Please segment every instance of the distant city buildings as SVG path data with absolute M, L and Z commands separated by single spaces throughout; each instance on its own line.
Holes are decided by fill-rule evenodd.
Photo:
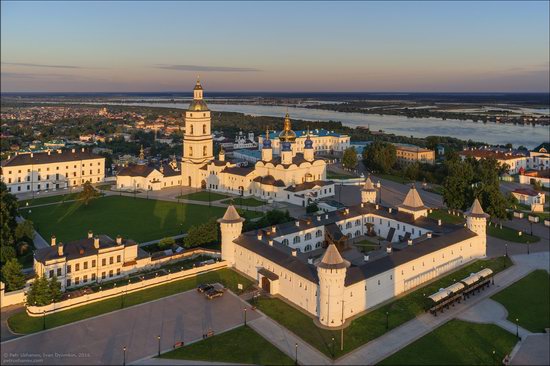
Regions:
M 423 148 L 417 146 L 406 144 L 394 144 L 396 148 L 397 163 L 402 164 L 408 164 L 418 162 L 418 163 L 431 164 L 435 164 L 435 151 L 429 149 Z
M 94 154 L 84 148 L 74 149 L 50 150 L 46 152 L 16 154 L 1 162 L 1 179 L 8 186 L 8 191 L 15 194 L 22 193 L 61 189 L 80 186 L 86 182 L 95 183 L 103 182 L 105 175 L 105 157 Z
M 349 147 L 350 147 L 350 136 L 323 129 L 313 129 L 309 131 L 305 130 L 294 131 L 296 135 L 295 146 L 295 151 L 301 153 L 304 151 L 309 132 L 309 140 L 311 140 L 313 144 L 315 152 L 320 153 L 341 153 Z M 282 145 L 279 136 L 280 132 L 276 131 L 270 131 L 269 134 L 274 155 L 280 155 Z M 261 148 L 266 137 L 262 135 L 258 137 L 258 144 Z

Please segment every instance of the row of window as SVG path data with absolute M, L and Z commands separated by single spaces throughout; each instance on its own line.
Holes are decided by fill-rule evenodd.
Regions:
M 74 282 L 75 286 L 79 285 L 81 281 L 80 277 L 75 277 Z M 82 278 L 82 283 L 84 284 L 88 282 L 88 277 L 89 276 L 85 275 Z M 72 283 L 71 279 L 67 279 L 66 282 L 66 287 L 71 287 Z M 107 278 L 107 274 L 104 270 L 101 275 L 101 279 L 103 280 Z M 95 281 L 96 279 L 96 274 L 92 272 L 91 277 L 91 282 Z M 114 271 L 110 270 L 108 274 L 109 279 L 110 278 L 114 277 Z M 121 271 L 122 270 L 118 269 L 116 271 L 116 276 L 120 275 Z
M 8 176 L 10 174 L 12 174 L 12 172 L 13 171 L 9 170 L 7 172 Z M 37 172 L 41 172 L 42 168 L 37 168 Z M 31 169 L 27 169 L 27 173 L 31 173 Z M 97 166 L 101 166 L 101 162 L 99 162 L 98 161 Z M 21 174 L 22 170 L 18 170 L 17 173 L 20 174 Z M 50 171 L 50 168 L 48 167 L 47 166 L 46 171 Z M 89 163 L 89 166 L 92 167 L 93 165 L 93 163 Z M 70 166 L 66 166 L 65 169 L 68 170 Z M 74 165 L 74 169 L 76 169 L 78 165 Z M 56 170 L 59 170 L 59 166 L 56 166 Z M 82 163 L 82 167 L 84 167 L 87 165 L 83 164 Z
M 36 190 L 43 190 L 41 189 L 47 190 L 51 188 L 57 188 L 55 189 L 63 188 L 65 187 L 60 187 L 60 184 L 55 184 L 55 187 L 53 184 L 50 188 L 50 183 L 46 183 L 43 187 L 41 184 L 36 184 Z M 16 188 L 17 192 L 21 192 L 23 186 L 17 186 Z M 91 179 L 82 179 L 80 181 L 82 184 L 86 181 L 92 182 Z M 31 185 L 26 185 L 26 191 L 31 191 Z M 72 186 L 76 186 L 78 181 L 77 180 L 73 180 Z M 11 186 L 8 186 L 8 192 L 12 192 L 13 191 Z M 98 177 L 97 176 L 96 181 L 96 182 L 100 182 L 102 178 Z
M 32 177 L 28 176 L 27 176 L 25 180 L 26 182 L 30 182 Z M 60 174 L 56 173 L 58 174 L 55 174 L 55 180 L 59 180 Z M 43 176 L 39 175 L 37 177 L 37 181 L 41 181 Z M 8 184 L 12 184 L 12 179 L 10 176 L 8 179 Z M 51 175 L 47 174 L 45 180 L 49 180 Z M 18 183 L 21 183 L 21 177 L 18 177 L 17 180 Z M 89 169 L 89 174 L 93 176 L 93 171 Z M 73 177 L 77 177 L 77 172 L 73 172 Z M 69 178 L 69 173 L 65 173 L 65 178 Z M 98 168 L 97 174 L 101 174 L 101 170 L 99 169 Z M 53 176 L 52 174 L 52 178 L 53 180 Z

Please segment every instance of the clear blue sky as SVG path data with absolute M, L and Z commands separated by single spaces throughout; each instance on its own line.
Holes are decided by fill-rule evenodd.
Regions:
M 549 2 L 532 2 L 218 2 L 38 2 L 1 2 L 1 51 L 2 91 L 188 91 L 199 73 L 207 91 L 469 91 L 549 92 Z

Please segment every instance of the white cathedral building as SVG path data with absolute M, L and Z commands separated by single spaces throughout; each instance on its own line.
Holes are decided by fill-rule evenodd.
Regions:
M 224 216 L 220 219 L 222 259 L 234 268 L 254 279 L 268 293 L 282 297 L 316 318 L 322 327 L 340 327 L 347 319 L 476 259 L 486 257 L 486 224 L 488 217 L 483 211 L 477 199 L 466 214 L 467 220 L 465 226 L 445 224 L 427 217 L 428 210 L 413 186 L 402 204 L 396 207 L 383 207 L 377 203 L 377 191 L 368 179 L 361 193 L 363 199 L 361 204 L 325 214 L 309 216 L 292 222 L 273 226 L 250 232 L 242 232 L 243 220 L 233 206 L 229 206 Z M 364 254 L 358 251 L 350 242 L 364 236 L 382 237 L 381 248 Z
M 211 113 L 203 98 L 203 89 L 198 79 L 194 89 L 194 97 L 184 116 L 183 156 L 180 167 L 182 185 L 244 196 L 255 196 L 264 200 L 284 201 L 303 206 L 317 199 L 334 195 L 334 183 L 326 179 L 326 162 L 321 159 L 316 159 L 313 141 L 307 136 L 303 148 L 296 145 L 296 134 L 291 127 L 291 121 L 287 113 L 284 121 L 284 127 L 278 137 L 281 147 L 280 156 L 274 156 L 268 130 L 261 146 L 261 159 L 252 166 L 243 167 L 226 160 L 223 148 L 216 158 L 213 153 L 213 140 L 211 126 Z M 134 169 L 128 169 L 117 177 L 117 188 L 133 188 L 125 174 L 135 174 Z M 171 185 L 162 181 L 168 179 L 173 183 L 174 177 L 165 178 L 157 173 L 153 178 L 156 185 L 143 184 L 152 189 L 160 189 Z M 147 174 L 154 174 L 147 169 Z M 145 175 L 145 182 L 150 179 Z

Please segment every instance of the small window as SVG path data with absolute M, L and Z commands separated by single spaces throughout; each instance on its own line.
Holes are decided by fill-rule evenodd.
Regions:
M 50 278 L 54 277 L 54 270 L 50 270 L 49 272 L 49 276 Z
M 102 261 L 102 266 L 106 266 L 106 258 L 103 258 Z
M 62 270 L 63 269 L 59 268 L 57 270 L 57 276 L 61 276 L 62 274 Z
M 76 264 L 75 265 L 75 271 L 79 271 L 80 267 L 80 264 L 78 263 Z
M 117 263 L 120 263 L 121 261 L 121 256 L 119 255 L 117 255 Z

